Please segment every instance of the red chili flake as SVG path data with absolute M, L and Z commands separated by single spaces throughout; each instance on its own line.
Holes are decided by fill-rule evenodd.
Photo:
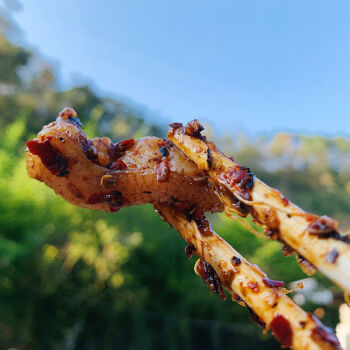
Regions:
M 124 149 L 128 149 L 129 148 L 133 145 L 134 145 L 135 141 L 135 139 L 131 138 L 132 139 L 127 139 L 118 143 L 117 145 L 121 147 L 124 147 Z
M 40 157 L 41 160 L 45 167 L 53 174 L 57 176 L 63 176 L 68 174 L 67 163 L 66 159 L 58 149 L 51 145 L 49 138 L 44 141 L 40 142 L 36 140 L 27 141 L 26 145 L 31 153 Z
M 114 162 L 110 168 L 112 170 L 123 170 L 127 169 L 127 165 L 123 160 L 119 159 L 115 162 Z
M 293 332 L 291 328 L 290 323 L 285 317 L 281 315 L 277 315 L 272 321 L 270 324 L 270 326 L 272 333 L 280 343 L 281 343 L 282 347 L 291 347 L 292 344 Z
M 167 160 L 165 160 L 163 161 L 157 165 L 156 171 L 157 179 L 158 182 L 165 182 L 168 180 L 169 170 L 169 164 Z
M 259 290 L 259 286 L 257 282 L 254 282 L 252 281 L 248 283 L 248 286 L 253 292 L 258 293 L 260 289 Z
M 342 349 L 338 339 L 334 333 L 333 330 L 323 325 L 318 318 L 314 315 L 310 313 L 308 313 L 308 317 L 312 319 L 316 324 L 317 326 L 313 329 L 311 333 L 311 337 L 315 342 L 319 344 L 321 348 L 324 348 L 324 345 L 328 346 L 329 348 L 337 350 L 341 350 Z
M 290 202 L 288 198 L 281 194 L 281 199 L 284 206 L 287 206 Z
M 241 264 L 241 259 L 235 256 L 233 256 L 231 260 L 232 264 L 235 266 L 237 266 Z
M 334 248 L 326 255 L 325 260 L 330 263 L 334 264 L 336 261 L 339 255 L 338 249 Z
M 250 191 L 254 184 L 254 175 L 249 168 L 244 167 L 236 165 L 224 173 L 220 176 L 228 185 L 230 187 L 236 189 L 243 198 L 249 200 L 251 199 Z
M 272 280 L 266 277 L 266 278 L 263 279 L 263 283 L 268 287 L 273 288 L 278 288 L 282 287 L 282 289 L 285 285 L 286 284 L 282 281 Z
M 196 249 L 194 245 L 192 244 L 188 244 L 185 248 L 185 253 L 188 258 L 188 259 L 192 258 L 193 255 L 196 254 Z
M 128 139 L 126 140 L 125 140 L 113 145 L 112 150 L 114 158 L 113 156 L 113 158 L 116 159 L 124 152 L 130 148 L 134 145 L 135 141 L 134 139 Z

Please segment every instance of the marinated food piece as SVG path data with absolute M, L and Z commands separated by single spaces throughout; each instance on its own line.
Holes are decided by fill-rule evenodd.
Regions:
M 173 207 L 162 204 L 155 204 L 156 210 L 162 218 L 178 231 L 183 239 L 190 245 L 191 251 L 195 250 L 200 257 L 195 266 L 196 273 L 201 276 L 206 285 L 213 291 L 222 296 L 222 286 L 224 286 L 231 295 L 233 300 L 245 305 L 253 320 L 260 327 L 266 330 L 271 329 L 273 335 L 281 342 L 282 346 L 302 350 L 307 349 L 338 349 L 339 343 L 337 341 L 329 348 L 320 342 L 319 338 L 312 339 L 311 334 L 317 330 L 320 325 L 324 327 L 316 317 L 312 317 L 298 306 L 285 294 L 283 289 L 284 283 L 280 281 L 274 281 L 270 279 L 257 266 L 250 263 L 225 241 L 221 238 L 210 228 L 211 234 L 202 235 L 196 219 L 190 218 L 187 213 Z M 333 341 L 337 338 L 331 331 L 329 335 Z M 205 225 L 206 219 L 200 224 Z
M 171 203 L 176 206 L 191 208 L 195 206 L 205 211 L 217 212 L 223 210 L 223 206 L 208 183 L 206 174 L 202 171 L 176 148 L 172 146 L 166 146 L 166 157 L 164 147 L 164 140 L 154 137 L 147 137 L 137 140 L 131 139 L 115 144 L 105 137 L 88 140 L 79 123 L 70 118 L 77 118 L 76 113 L 70 109 L 66 109 L 60 113 L 56 121 L 44 127 L 35 140 L 26 142 L 28 149 L 26 153 L 27 169 L 29 176 L 44 182 L 57 193 L 73 204 L 83 207 L 108 211 L 113 211 L 128 206 L 156 202 Z M 114 193 L 119 193 L 117 202 L 114 199 Z
M 197 121 L 192 121 L 186 127 L 175 123 L 176 127 L 171 126 L 168 133 L 169 140 L 177 147 L 201 169 L 206 170 L 210 178 L 210 182 L 214 188 L 225 209 L 225 214 L 229 217 L 237 220 L 237 215 L 244 217 L 250 213 L 254 222 L 263 228 L 268 238 L 277 240 L 283 243 L 284 255 L 290 255 L 295 252 L 300 266 L 308 274 L 312 274 L 316 268 L 346 291 L 350 290 L 350 236 L 341 235 L 337 230 L 338 222 L 326 216 L 319 216 L 307 213 L 291 202 L 277 190 L 270 187 L 254 176 L 250 169 L 243 167 L 219 151 L 214 143 L 210 142 L 200 135 L 187 131 L 193 127 L 199 130 Z M 250 229 L 253 233 L 257 234 L 255 230 Z M 245 207 L 237 204 L 242 203 Z

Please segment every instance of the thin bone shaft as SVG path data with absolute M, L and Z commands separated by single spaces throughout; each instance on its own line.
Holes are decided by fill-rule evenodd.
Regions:
M 198 137 L 187 135 L 184 128 L 170 129 L 168 135 L 169 140 L 197 165 L 201 170 L 207 170 L 210 177 L 218 186 L 223 186 L 235 196 L 243 201 L 251 208 L 257 223 L 261 224 L 264 228 L 271 231 L 276 230 L 277 238 L 291 247 L 301 256 L 317 267 L 320 271 L 346 291 L 350 291 L 350 242 L 332 238 L 324 238 L 320 235 L 312 234 L 307 230 L 311 222 L 317 218 L 315 215 L 309 215 L 297 206 L 289 201 L 278 191 L 270 187 L 255 177 L 253 186 L 250 192 L 251 200 L 246 200 L 240 197 L 236 186 L 222 175 L 230 174 L 231 180 L 235 175 L 235 169 L 241 169 L 240 165 L 217 150 L 214 144 Z M 224 195 L 221 199 L 227 207 L 228 196 Z
M 272 328 L 274 330 L 275 323 L 282 319 L 288 325 L 284 329 L 286 336 L 282 336 L 278 332 L 273 334 L 286 346 L 295 349 L 327 349 L 337 349 L 335 345 L 328 342 L 321 341 L 315 334 L 317 327 L 315 319 L 299 307 L 287 296 L 276 288 L 269 286 L 267 276 L 256 265 L 252 265 L 233 248 L 213 231 L 204 219 L 203 224 L 207 227 L 206 231 L 201 230 L 195 220 L 189 220 L 185 214 L 174 208 L 166 205 L 156 204 L 155 207 L 163 219 L 176 229 L 184 240 L 195 247 L 196 251 L 202 259 L 211 265 L 226 288 L 233 296 L 237 294 L 253 311 L 262 323 L 266 324 L 266 329 Z

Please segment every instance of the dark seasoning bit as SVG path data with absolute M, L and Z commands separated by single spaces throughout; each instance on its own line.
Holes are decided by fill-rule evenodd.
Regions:
M 312 222 L 308 227 L 308 231 L 310 234 L 319 235 L 327 234 L 331 233 L 337 229 L 337 222 L 327 216 L 321 216 Z
M 74 124 L 76 126 L 80 128 L 82 127 L 82 123 L 78 117 L 75 117 L 72 116 L 68 117 L 68 120 Z
M 338 250 L 335 248 L 334 248 L 326 255 L 325 259 L 326 261 L 332 264 L 335 264 L 338 258 L 339 254 Z
M 187 212 L 187 218 L 190 220 L 194 220 L 199 228 L 204 227 L 205 217 L 203 213 L 199 208 L 193 208 Z
M 171 201 L 172 199 L 173 203 L 177 203 L 181 201 L 180 200 L 173 196 L 171 196 Z
M 208 168 L 210 169 L 212 165 L 212 157 L 211 148 L 209 144 L 207 152 L 207 158 Z
M 310 313 L 308 313 L 308 317 L 315 322 L 317 326 L 313 329 L 311 333 L 311 337 L 315 342 L 319 344 L 321 348 L 325 348 L 324 345 L 329 346 L 329 348 L 337 350 L 341 350 L 342 349 L 339 342 L 332 329 L 329 328 L 323 325 L 316 316 Z
M 241 263 L 241 259 L 235 256 L 233 256 L 231 260 L 233 265 L 236 266 L 240 265 Z
M 185 133 L 185 130 L 182 123 L 179 123 L 176 122 L 169 124 L 169 134 L 174 134 L 175 132 L 183 134 Z
M 211 234 L 211 228 L 209 223 L 206 219 L 202 211 L 198 208 L 193 208 L 187 212 L 187 219 L 191 221 L 194 220 L 199 230 L 202 235 L 207 236 Z
M 266 327 L 265 321 L 264 323 L 257 314 L 246 304 L 246 307 L 253 322 L 254 321 L 260 328 L 265 329 Z
M 273 229 L 266 228 L 268 229 L 264 229 L 264 231 L 266 235 L 269 239 L 274 240 L 280 241 L 280 234 L 279 230 Z M 283 252 L 283 248 L 282 246 L 282 250 Z
M 299 265 L 306 274 L 311 275 L 315 272 L 317 271 L 317 269 L 314 265 L 301 255 L 297 254 L 297 261 Z
M 255 220 L 255 212 L 253 208 L 248 206 L 240 200 L 229 191 L 228 190 L 223 193 L 227 194 L 230 197 L 233 205 L 238 212 L 239 210 L 239 212 L 242 217 L 246 217 L 250 212 L 252 215 L 252 219 Z
M 236 302 L 240 305 L 245 307 L 247 306 L 243 299 L 236 293 L 234 291 L 232 294 L 232 301 Z
M 223 290 L 221 281 L 217 274 L 211 265 L 202 259 L 199 259 L 196 264 L 195 267 L 197 273 L 203 280 L 206 285 L 210 288 L 211 292 L 215 292 L 215 293 L 219 294 L 222 300 L 226 300 L 226 296 Z
M 176 122 L 169 124 L 169 128 L 170 127 L 176 130 L 177 129 L 184 127 L 183 126 L 183 124 L 181 123 Z
M 196 252 L 197 254 L 195 246 L 192 244 L 188 244 L 185 248 L 185 253 L 188 259 L 192 258 L 194 254 L 195 256 Z
M 322 239 L 326 239 L 331 238 L 336 240 L 341 241 L 345 243 L 350 244 L 350 236 L 349 234 L 345 235 L 340 234 L 339 232 L 334 231 L 328 234 L 319 235 L 318 237 Z
M 97 164 L 98 164 L 97 160 L 97 156 L 95 148 L 92 145 L 91 141 L 86 138 L 84 134 L 80 137 L 80 141 L 82 148 L 83 153 L 85 154 L 87 158 Z
M 289 246 L 288 244 L 284 243 L 283 244 L 282 249 L 282 253 L 285 257 L 292 256 L 294 252 L 294 249 Z
M 168 156 L 168 152 L 166 148 L 163 146 L 160 147 L 160 152 L 162 157 L 166 157 Z
M 283 288 L 285 285 L 286 284 L 282 281 L 272 280 L 266 277 L 263 279 L 263 283 L 268 287 L 273 288 Z
M 310 261 L 309 261 L 301 255 L 295 252 L 295 250 L 286 243 L 279 237 L 276 239 L 282 243 L 283 243 L 282 250 L 282 254 L 286 257 L 292 256 L 294 252 L 296 255 L 297 262 L 301 268 L 307 275 L 311 275 L 318 270 L 317 269 Z
M 199 122 L 197 119 L 195 119 L 191 121 L 185 126 L 185 131 L 186 135 L 192 136 L 200 139 L 204 139 L 204 138 L 201 134 L 201 133 L 204 129 L 204 128 Z
M 350 245 L 350 235 L 341 235 L 337 230 L 337 226 L 338 226 L 337 222 L 333 219 L 327 216 L 322 216 L 317 218 L 312 222 L 311 222 L 307 229 L 310 234 L 315 235 L 322 239 L 326 239 L 330 238 L 341 241 L 345 243 L 349 243 Z

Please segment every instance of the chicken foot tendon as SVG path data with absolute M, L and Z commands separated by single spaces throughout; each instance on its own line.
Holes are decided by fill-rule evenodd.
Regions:
M 254 221 L 263 227 L 268 237 L 282 242 L 285 255 L 290 255 L 295 251 L 298 256 L 298 261 L 307 273 L 313 273 L 316 267 L 325 275 L 339 285 L 348 294 L 350 290 L 350 237 L 341 235 L 337 230 L 338 222 L 326 216 L 318 216 L 307 213 L 292 203 L 278 191 L 270 187 L 254 176 L 249 169 L 241 166 L 232 159 L 219 152 L 214 144 L 201 135 L 203 128 L 196 119 L 184 126 L 178 123 L 170 124 L 170 129 L 168 135 L 169 140 L 197 165 L 199 169 L 207 171 L 211 182 L 224 206 L 226 214 L 235 213 L 244 217 L 251 213 Z
M 28 142 L 26 156 L 28 175 L 43 182 L 68 201 L 78 206 L 114 212 L 123 207 L 145 203 L 153 203 L 171 225 L 177 228 L 185 240 L 190 243 L 187 252 L 189 256 L 196 251 L 202 256 L 196 266 L 196 270 L 213 290 L 218 292 L 224 297 L 221 281 L 238 302 L 246 304 L 253 317 L 266 329 L 270 329 L 283 345 L 298 349 L 308 343 L 309 348 L 338 349 L 339 345 L 336 338 L 314 316 L 305 313 L 281 292 L 282 282 L 271 281 L 255 265 L 251 265 L 231 247 L 213 232 L 201 213 L 205 211 L 216 212 L 226 210 L 229 201 L 231 209 L 244 214 L 248 207 L 243 203 L 216 186 L 208 175 L 207 169 L 202 170 L 168 141 L 153 137 L 148 137 L 137 140 L 127 140 L 117 144 L 112 143 L 108 138 L 96 138 L 89 141 L 81 128 L 81 124 L 74 110 L 67 108 L 60 113 L 56 121 L 44 127 L 36 139 Z M 307 335 L 311 336 L 312 340 L 307 340 Z
M 155 204 L 155 208 L 163 219 L 176 229 L 184 240 L 189 244 L 186 249 L 188 258 L 197 253 L 200 257 L 195 266 L 196 273 L 202 277 L 212 290 L 224 297 L 222 285 L 230 292 L 233 300 L 246 305 L 254 321 L 266 331 L 270 329 L 272 333 L 283 346 L 295 349 L 340 349 L 339 342 L 331 330 L 323 326 L 317 318 L 310 313 L 307 313 L 298 306 L 287 296 L 283 292 L 284 282 L 270 280 L 257 266 L 250 263 L 225 241 L 214 232 L 200 210 L 194 209 L 188 212 L 184 212 L 176 208 L 161 204 Z
M 198 170 L 197 166 L 166 140 L 154 137 L 147 137 L 136 140 L 131 139 L 115 144 L 105 137 L 89 140 L 81 128 L 81 124 L 75 112 L 71 109 L 66 109 L 61 112 L 56 120 L 44 127 L 35 140 L 27 142 L 26 162 L 29 176 L 43 182 L 68 201 L 77 206 L 114 212 L 123 207 L 154 202 L 171 203 L 176 206 L 187 207 L 194 205 L 205 211 L 217 212 L 223 210 L 223 206 L 214 193 L 208 183 L 208 177 L 205 172 Z

